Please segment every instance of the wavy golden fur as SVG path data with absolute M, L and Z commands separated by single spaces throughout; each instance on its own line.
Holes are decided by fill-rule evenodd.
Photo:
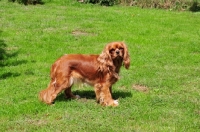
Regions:
M 78 98 L 78 96 L 72 95 L 71 88 L 74 83 L 74 80 L 80 80 L 94 86 L 94 90 L 96 95 L 96 99 L 101 105 L 106 106 L 118 106 L 118 101 L 112 99 L 112 85 L 118 80 L 120 68 L 123 64 L 126 69 L 128 69 L 130 65 L 130 59 L 127 47 L 124 42 L 113 42 L 106 45 L 104 49 L 100 55 L 93 55 L 73 54 L 65 55 L 61 57 L 52 65 L 51 70 L 50 77 L 51 75 L 51 80 L 47 89 L 43 90 L 39 93 L 40 100 L 48 104 L 52 104 L 56 98 L 59 93 L 64 90 L 65 96 L 68 98 Z

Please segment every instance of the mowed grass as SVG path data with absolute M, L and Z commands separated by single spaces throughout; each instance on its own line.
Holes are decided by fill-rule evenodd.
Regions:
M 45 1 L 45 5 L 30 6 L 26 6 L 13 3 L 8 3 L 7 0 L 1 0 L 0 5 L 0 79 L 0 131 L 80 131 L 119 132 L 132 131 L 145 132 L 182 131 L 193 132 L 200 131 L 200 23 L 200 13 L 182 12 L 171 12 L 166 10 L 144 9 L 133 7 L 123 7 L 119 6 L 105 7 L 94 5 L 77 3 L 76 1 L 63 1 L 59 0 Z M 129 70 L 122 68 L 120 74 L 121 78 L 113 87 L 113 98 L 119 100 L 120 105 L 117 107 L 103 107 L 95 102 L 95 95 L 91 86 L 74 86 L 72 90 L 77 94 L 81 95 L 82 98 L 78 100 L 66 100 L 62 93 L 57 97 L 54 105 L 50 106 L 42 103 L 38 100 L 38 92 L 46 88 L 50 80 L 49 75 L 51 64 L 59 57 L 65 54 L 75 53 L 90 54 L 99 54 L 107 43 L 113 41 L 124 41 L 128 46 L 131 58 L 131 66 Z

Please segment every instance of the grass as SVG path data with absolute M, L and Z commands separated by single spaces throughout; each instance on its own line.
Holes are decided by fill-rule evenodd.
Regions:
M 200 123 L 199 119 L 200 115 L 200 64 L 199 60 L 200 52 L 199 44 L 200 40 L 200 13 L 170 11 L 151 9 L 143 9 L 132 7 L 124 7 L 120 6 L 106 7 L 95 5 L 77 3 L 76 1 L 45 1 L 45 5 L 29 6 L 25 6 L 14 3 L 9 3 L 5 0 L 2 0 L 0 12 L 0 81 L 0 127 L 1 131 L 108 131 L 112 132 L 117 131 L 150 131 L 180 131 L 195 132 L 200 130 Z M 73 91 L 83 97 L 79 100 L 65 100 L 62 93 L 57 97 L 55 105 L 49 106 L 42 103 L 38 100 L 38 92 L 46 88 L 49 82 L 49 72 L 51 64 L 59 57 L 64 54 L 76 53 L 89 54 L 100 54 L 105 44 L 112 41 L 124 41 L 128 46 L 131 57 L 131 66 L 129 70 L 121 69 L 121 79 L 114 85 L 113 92 L 113 98 L 118 99 L 120 103 L 119 107 L 102 107 L 95 102 L 95 95 L 92 88 L 88 86 L 81 87 L 77 86 L 73 87 Z

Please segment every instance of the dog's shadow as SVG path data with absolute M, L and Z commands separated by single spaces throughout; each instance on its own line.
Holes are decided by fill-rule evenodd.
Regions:
M 95 92 L 91 90 L 75 90 L 77 91 L 73 91 L 74 96 L 75 95 L 79 95 L 81 98 L 81 99 L 85 98 L 83 99 L 89 99 L 87 100 L 92 99 L 96 100 L 95 99 Z M 131 92 L 125 91 L 114 91 L 112 94 L 113 99 L 123 98 L 132 97 L 132 96 Z M 62 93 L 58 95 L 55 101 L 55 102 L 57 101 L 61 102 L 62 101 L 71 101 L 71 99 L 67 99 L 65 98 L 64 93 Z

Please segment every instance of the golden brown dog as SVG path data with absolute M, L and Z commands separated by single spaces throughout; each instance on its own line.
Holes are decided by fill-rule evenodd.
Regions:
M 78 96 L 72 95 L 71 88 L 74 83 L 74 80 L 80 80 L 94 86 L 94 90 L 96 95 L 96 99 L 101 105 L 106 106 L 118 106 L 118 101 L 112 99 L 112 85 L 118 80 L 120 68 L 123 64 L 127 70 L 130 65 L 130 59 L 127 47 L 123 42 L 113 42 L 106 45 L 103 51 L 100 55 L 93 55 L 73 54 L 65 55 L 61 57 L 52 65 L 51 70 L 50 77 L 51 75 L 51 80 L 49 86 L 44 90 L 39 93 L 40 100 L 48 104 L 52 104 L 55 99 L 60 92 L 64 90 L 64 92 L 67 98 L 78 98 Z

